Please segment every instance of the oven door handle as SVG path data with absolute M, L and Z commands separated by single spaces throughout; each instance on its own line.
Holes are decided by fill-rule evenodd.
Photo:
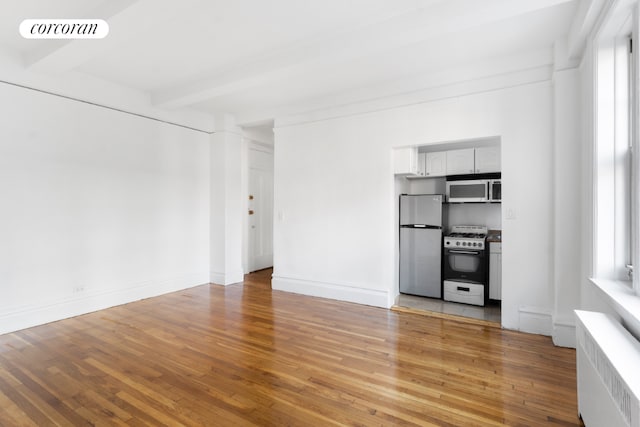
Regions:
M 475 251 L 471 251 L 455 250 L 450 249 L 448 252 L 448 253 L 461 254 L 475 255 L 479 255 L 479 252 Z

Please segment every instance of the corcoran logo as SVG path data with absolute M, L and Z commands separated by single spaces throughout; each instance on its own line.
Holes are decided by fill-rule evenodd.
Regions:
M 29 39 L 100 39 L 106 37 L 109 31 L 109 27 L 106 21 L 99 19 L 25 19 L 20 25 L 19 30 L 22 37 Z

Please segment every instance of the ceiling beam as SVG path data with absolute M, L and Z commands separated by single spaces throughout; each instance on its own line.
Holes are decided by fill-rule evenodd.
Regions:
M 304 118 L 324 119 L 344 115 L 365 113 L 452 97 L 462 94 L 477 93 L 493 90 L 497 87 L 508 87 L 550 80 L 553 62 L 553 53 L 551 48 L 524 52 L 515 55 L 476 62 L 472 68 L 462 65 L 436 71 L 416 74 L 370 86 L 328 94 L 305 101 L 301 104 L 294 104 L 273 108 L 261 108 L 244 110 L 235 115 L 238 124 L 244 125 L 275 117 L 279 118 L 280 124 L 292 122 Z
M 357 28 L 349 32 L 335 33 L 326 38 L 296 45 L 279 51 L 265 53 L 263 57 L 235 65 L 224 70 L 212 70 L 208 76 L 173 88 L 152 93 L 152 101 L 158 106 L 166 108 L 179 108 L 273 82 L 285 80 L 292 75 L 302 75 L 318 65 L 340 66 L 349 60 L 399 48 L 449 34 L 492 23 L 571 1 L 567 0 L 484 0 L 480 9 L 478 0 L 448 0 L 423 8 L 413 10 L 385 21 Z
M 161 24 L 176 17 L 175 0 L 109 0 L 102 3 L 97 8 L 86 14 L 85 19 L 103 19 L 109 23 L 109 33 L 104 39 L 88 40 L 48 40 L 38 49 L 27 53 L 23 58 L 25 67 L 38 71 L 59 73 L 72 70 L 76 68 L 107 51 L 123 44 L 129 40 L 146 31 L 152 31 Z M 181 0 L 180 5 L 181 10 L 187 9 L 198 0 Z
M 604 0 L 583 0 L 580 4 L 568 35 L 568 55 L 570 60 L 578 61 L 582 58 L 588 37 L 595 27 L 598 18 L 604 6 Z

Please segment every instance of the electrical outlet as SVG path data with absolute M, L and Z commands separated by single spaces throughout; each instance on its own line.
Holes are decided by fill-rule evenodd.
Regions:
M 84 286 L 76 286 L 74 287 L 73 288 L 73 293 L 80 293 L 85 291 L 85 290 Z

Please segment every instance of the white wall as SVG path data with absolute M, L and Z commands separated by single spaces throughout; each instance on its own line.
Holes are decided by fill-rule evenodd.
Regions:
M 501 204 L 489 203 L 467 203 L 463 204 L 450 204 L 448 208 L 448 226 L 459 225 L 478 225 L 485 226 L 490 230 L 502 230 L 502 208 Z
M 508 328 L 550 334 L 553 304 L 552 273 L 552 152 L 552 85 L 546 81 L 428 102 L 416 105 L 311 122 L 276 121 L 275 160 L 275 233 L 274 288 L 386 307 L 392 304 L 397 293 L 397 233 L 395 217 L 397 185 L 392 174 L 391 153 L 393 147 L 496 136 L 502 139 L 503 187 L 503 325 Z
M 554 226 L 553 235 L 554 267 L 554 328 L 552 336 L 556 345 L 561 345 L 575 348 L 575 322 L 573 310 L 580 307 L 581 249 L 583 245 L 582 224 L 583 220 L 582 201 L 582 141 L 580 137 L 580 78 L 578 69 L 572 68 L 554 72 L 554 141 L 553 163 L 554 167 Z
M 209 135 L 191 130 L 63 98 L 2 84 L 0 89 L 0 329 L 1 333 L 208 282 L 209 252 Z
M 243 191 L 245 187 L 243 173 L 243 165 L 245 161 L 246 151 L 243 147 L 241 134 L 237 131 L 230 131 L 222 128 L 211 136 L 211 152 L 209 166 L 211 188 L 210 199 L 211 203 L 210 210 L 210 281 L 217 284 L 228 285 L 242 281 L 244 273 L 243 266 L 243 246 L 245 202 Z
M 582 145 L 581 162 L 583 166 L 582 171 L 582 215 L 581 234 L 583 242 L 581 254 L 580 309 L 604 312 L 619 318 L 618 314 L 608 305 L 601 292 L 592 285 L 588 279 L 595 276 L 595 224 L 596 220 L 595 213 L 596 201 L 594 191 L 596 179 L 594 166 L 596 149 L 594 116 L 595 106 L 595 72 L 595 58 L 591 39 L 585 50 L 584 57 L 579 70 L 582 99 L 582 107 L 581 133 Z

